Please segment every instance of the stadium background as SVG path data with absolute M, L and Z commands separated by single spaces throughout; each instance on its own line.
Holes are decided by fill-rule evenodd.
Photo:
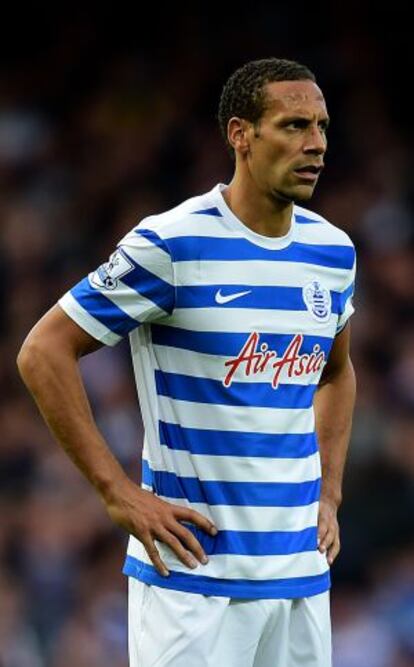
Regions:
M 272 55 L 300 60 L 315 70 L 332 115 L 326 173 L 310 206 L 349 232 L 358 247 L 359 267 L 353 333 L 353 356 L 358 376 L 359 392 L 341 512 L 343 550 L 333 570 L 334 667 L 408 667 L 414 664 L 414 243 L 412 152 L 413 128 L 410 26 L 397 2 L 383 9 L 362 3 L 258 3 L 243 8 L 222 3 L 158 5 L 127 10 L 126 6 L 45 9 L 40 2 L 4 19 L 0 55 L 0 667 L 126 667 L 126 581 L 120 573 L 126 536 L 110 524 L 99 501 L 50 437 L 15 372 L 15 355 L 26 333 L 39 316 L 74 282 L 105 259 L 118 239 L 145 214 L 160 211 L 229 178 L 232 169 L 214 120 L 221 86 L 233 69 L 247 60 Z M 126 342 L 114 349 L 101 351 L 83 360 L 83 372 L 98 424 L 131 476 L 137 479 L 141 430 Z

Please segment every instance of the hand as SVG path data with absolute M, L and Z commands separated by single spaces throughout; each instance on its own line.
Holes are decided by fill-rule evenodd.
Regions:
M 168 576 L 169 572 L 162 560 L 155 544 L 155 540 L 159 540 L 169 546 L 179 559 L 190 568 L 196 568 L 199 562 L 206 565 L 208 559 L 198 540 L 181 522 L 185 521 L 194 524 L 211 535 L 217 535 L 217 530 L 210 520 L 194 510 L 175 505 L 164 501 L 153 494 L 140 488 L 126 477 L 118 487 L 116 493 L 112 492 L 110 500 L 104 500 L 108 513 L 112 520 L 133 535 L 142 542 L 150 559 L 157 570 L 163 576 Z
M 318 521 L 318 548 L 321 553 L 326 553 L 329 565 L 332 565 L 340 550 L 339 527 L 337 519 L 337 508 L 334 502 L 321 497 L 320 501 Z

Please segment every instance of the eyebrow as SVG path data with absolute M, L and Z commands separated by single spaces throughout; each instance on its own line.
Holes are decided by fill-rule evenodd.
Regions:
M 291 122 L 296 120 L 300 120 L 311 121 L 312 119 L 307 115 L 304 113 L 299 112 L 295 113 L 291 113 L 288 115 L 282 118 L 283 122 Z M 328 115 L 324 117 L 318 122 L 322 122 L 327 126 L 329 126 L 330 122 L 330 118 Z

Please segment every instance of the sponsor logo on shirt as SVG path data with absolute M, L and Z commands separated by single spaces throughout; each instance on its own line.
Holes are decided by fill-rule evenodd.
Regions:
M 216 293 L 215 295 L 215 299 L 216 303 L 221 304 L 225 304 L 229 302 L 244 296 L 251 293 L 252 290 L 250 290 L 224 295 L 221 293 L 221 289 L 219 289 Z
M 228 370 L 223 382 L 225 387 L 230 387 L 236 371 L 240 369 L 245 376 L 259 375 L 270 369 L 274 372 L 271 380 L 272 388 L 278 389 L 282 372 L 285 368 L 289 378 L 312 374 L 321 370 L 325 362 L 325 353 L 321 350 L 319 345 L 315 344 L 311 353 L 299 353 L 304 339 L 302 333 L 294 336 L 280 358 L 276 350 L 270 350 L 266 342 L 260 343 L 260 335 L 256 332 L 252 332 L 237 356 L 226 361 L 224 365 Z

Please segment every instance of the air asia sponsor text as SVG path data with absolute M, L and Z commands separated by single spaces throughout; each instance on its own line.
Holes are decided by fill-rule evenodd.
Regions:
M 277 351 L 269 350 L 267 343 L 263 342 L 259 344 L 260 335 L 256 332 L 252 332 L 237 357 L 227 360 L 224 365 L 229 369 L 223 381 L 224 386 L 230 386 L 234 375 L 239 368 L 243 370 L 245 376 L 260 374 L 269 368 L 275 369 L 271 384 L 274 389 L 278 388 L 282 371 L 286 367 L 288 378 L 316 372 L 321 369 L 325 361 L 325 353 L 321 350 L 319 345 L 315 344 L 311 353 L 299 353 L 304 339 L 303 334 L 298 334 L 293 337 L 282 356 L 279 359 Z

